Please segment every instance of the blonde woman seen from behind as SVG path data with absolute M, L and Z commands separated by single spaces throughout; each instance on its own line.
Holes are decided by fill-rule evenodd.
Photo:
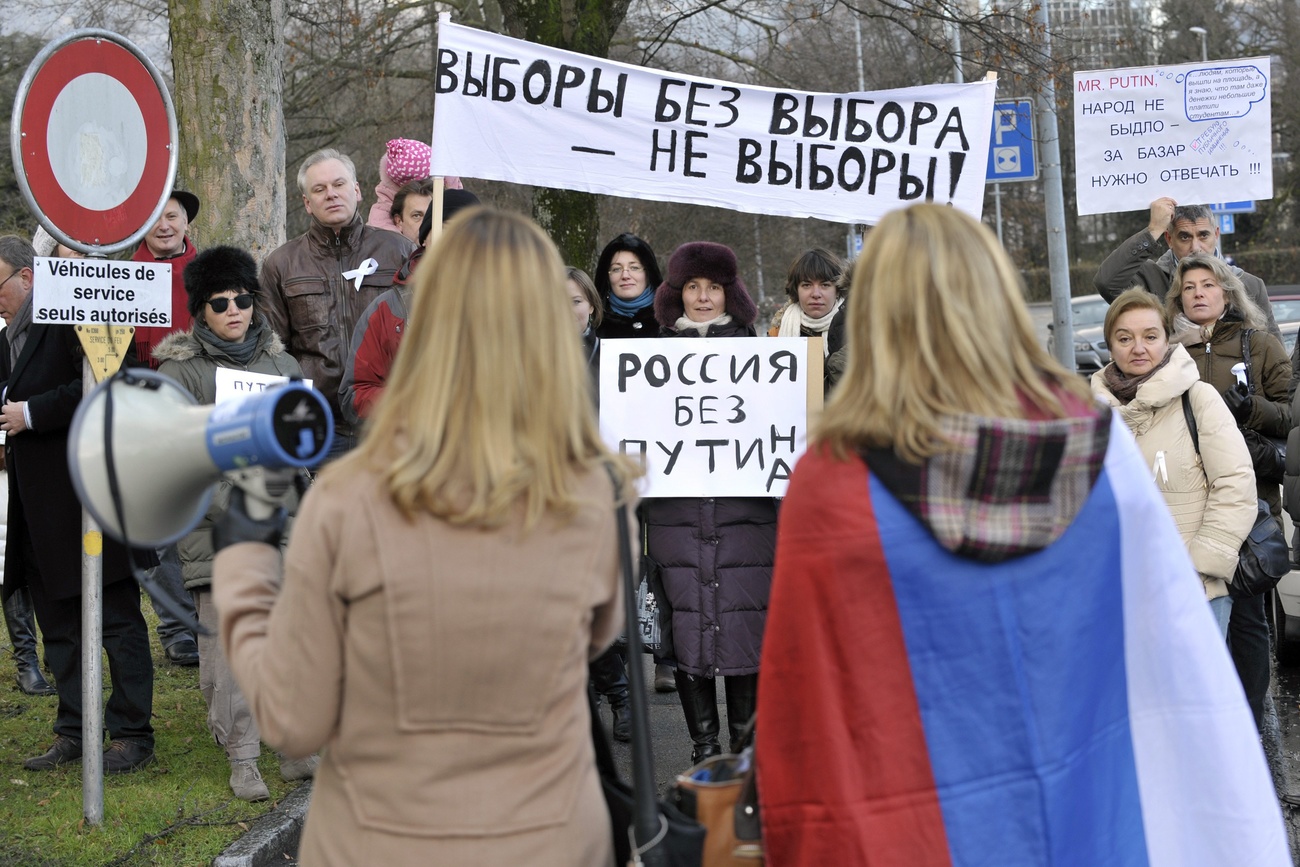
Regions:
M 1285 831 L 1263 751 L 1185 546 L 1124 424 L 1042 348 L 1023 300 L 1020 273 L 986 225 L 954 208 L 926 203 L 891 212 L 873 229 L 856 264 L 846 323 L 848 357 L 845 371 L 792 475 L 781 511 L 759 679 L 755 750 L 762 805 L 765 863 L 772 867 L 896 864 L 912 867 L 994 864 L 1004 867 L 1147 864 L 1153 867 L 1224 867 L 1290 864 Z
M 1111 305 L 1105 319 L 1104 334 L 1114 360 L 1091 378 L 1093 393 L 1113 407 L 1132 432 L 1175 521 L 1199 575 L 1222 635 L 1226 638 L 1232 603 L 1226 582 L 1231 580 L 1238 561 L 1240 547 L 1254 523 L 1257 507 L 1254 473 L 1245 443 L 1230 412 L 1213 387 L 1201 381 L 1195 363 L 1182 345 L 1169 345 L 1172 329 L 1167 312 L 1159 299 L 1138 287 L 1121 294 Z M 1184 407 L 1184 395 L 1197 427 L 1197 441 L 1193 442 Z
M 522 216 L 478 208 L 457 215 L 419 269 L 407 334 L 362 446 L 324 472 L 304 499 L 281 570 L 277 551 L 259 539 L 275 530 L 232 507 L 221 529 L 215 579 L 223 643 L 266 741 L 295 756 L 324 748 L 301 845 L 301 861 L 311 865 L 529 864 L 574 867 L 612 862 L 611 831 L 591 747 L 586 663 L 609 646 L 622 627 L 614 518 L 614 477 L 626 492 L 634 471 L 607 451 L 598 434 L 582 350 L 570 336 L 575 325 L 558 251 L 536 225 Z

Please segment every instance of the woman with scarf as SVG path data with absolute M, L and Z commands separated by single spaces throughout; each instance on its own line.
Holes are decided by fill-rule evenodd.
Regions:
M 201 405 L 217 402 L 217 370 L 221 368 L 287 377 L 302 377 L 301 369 L 255 304 L 260 292 L 256 264 L 248 252 L 232 247 L 217 247 L 201 252 L 185 269 L 183 276 L 193 323 L 190 330 L 169 335 L 153 351 L 161 373 L 178 381 Z M 198 636 L 200 686 L 208 711 L 207 725 L 215 741 L 224 748 L 231 767 L 230 786 L 236 797 L 248 801 L 264 800 L 270 796 L 256 764 L 260 754 L 260 732 L 217 640 L 218 619 L 211 592 L 213 564 L 212 522 L 225 511 L 230 485 L 222 481 L 204 520 L 179 543 L 184 585 L 192 593 L 198 618 L 209 634 Z M 281 759 L 280 770 L 286 781 L 313 776 L 316 758 L 297 760 Z
M 787 277 L 785 289 L 789 302 L 776 313 L 767 336 L 800 337 L 822 337 L 823 358 L 827 359 L 844 345 L 844 321 L 843 310 L 847 295 L 847 287 L 839 288 L 846 268 L 842 259 L 823 249 L 815 248 L 802 253 L 792 264 Z M 825 388 L 828 392 L 838 378 L 839 368 L 834 375 L 829 364 L 824 369 Z
M 1266 319 L 1229 265 L 1212 255 L 1194 254 L 1178 260 L 1166 301 L 1174 332 L 1173 342 L 1182 344 L 1195 362 L 1201 379 L 1218 390 L 1242 431 L 1255 431 L 1268 437 L 1285 438 L 1293 426 L 1287 392 L 1292 371 L 1284 346 L 1267 331 Z M 1270 642 L 1263 595 L 1233 600 L 1227 640 L 1257 726 L 1262 723 L 1264 698 L 1270 682 Z M 1256 466 L 1256 494 L 1268 503 L 1274 516 L 1281 521 L 1280 480 L 1262 478 Z M 1233 368 L 1248 363 L 1249 386 L 1240 386 Z
M 624 233 L 611 240 L 601 252 L 595 274 L 595 281 L 602 308 L 602 320 L 596 324 L 595 336 L 600 339 L 652 338 L 658 336 L 659 329 L 654 310 L 655 291 L 663 279 L 654 252 L 648 243 L 636 235 Z M 656 659 L 654 686 L 657 692 L 672 692 L 676 687 L 672 667 Z
M 648 498 L 644 504 L 648 556 L 661 581 L 671 613 L 676 684 L 693 747 L 692 764 L 721 752 L 716 681 L 725 677 L 727 720 L 732 751 L 755 710 L 759 664 L 774 559 L 777 508 L 775 499 L 730 497 Z M 679 246 L 670 259 L 667 279 L 657 290 L 654 307 L 664 337 L 754 337 L 757 310 L 738 274 L 734 252 L 720 243 L 695 242 Z
M 611 240 L 601 252 L 594 277 L 604 311 L 604 316 L 597 333 L 600 338 L 648 338 L 656 336 L 658 331 L 653 309 L 656 290 L 662 279 L 654 252 L 644 240 L 630 233 L 624 233 Z
M 1212 386 L 1202 381 L 1195 362 L 1182 344 L 1169 344 L 1172 329 L 1169 316 L 1159 299 L 1139 287 L 1122 294 L 1110 305 L 1103 328 L 1113 361 L 1091 378 L 1094 394 L 1113 407 L 1133 433 L 1176 524 L 1201 579 L 1221 633 L 1226 639 L 1232 602 L 1226 582 L 1231 580 L 1237 564 L 1239 548 L 1255 522 L 1256 510 L 1255 478 L 1249 454 L 1232 414 Z M 1190 412 L 1195 420 L 1198 439 L 1193 440 L 1186 416 Z

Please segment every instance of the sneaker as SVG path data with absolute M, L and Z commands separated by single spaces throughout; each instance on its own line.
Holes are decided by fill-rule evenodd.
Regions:
M 280 762 L 280 771 L 282 779 L 289 782 L 313 778 L 319 763 L 319 756 L 315 754 L 299 759 L 290 759 L 281 755 Z
M 261 776 L 255 760 L 231 761 L 230 788 L 236 797 L 242 800 L 250 802 L 262 801 L 269 798 L 270 793 Z
M 155 756 L 153 748 L 148 742 L 128 739 L 114 739 L 103 753 L 102 768 L 104 774 L 125 774 L 140 769 L 154 761 Z
M 676 685 L 673 666 L 663 663 L 657 663 L 655 667 L 654 686 L 655 691 L 660 693 L 675 692 L 677 688 Z
M 82 744 L 80 740 L 57 734 L 51 747 L 42 755 L 27 759 L 22 763 L 25 770 L 38 771 L 52 770 L 61 765 L 80 760 L 82 756 Z

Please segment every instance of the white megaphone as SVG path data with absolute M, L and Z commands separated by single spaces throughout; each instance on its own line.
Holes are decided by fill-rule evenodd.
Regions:
M 128 370 L 101 383 L 82 401 L 73 419 L 68 446 L 69 467 L 78 498 L 100 527 L 112 537 L 136 547 L 155 548 L 175 542 L 191 530 L 207 513 L 216 482 L 226 475 L 257 468 L 274 469 L 311 467 L 325 458 L 333 438 L 333 418 L 324 397 L 297 381 L 213 406 L 200 404 L 174 380 L 148 369 Z

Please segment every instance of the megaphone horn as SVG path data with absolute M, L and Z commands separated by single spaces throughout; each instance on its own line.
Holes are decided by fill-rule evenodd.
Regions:
M 100 527 L 114 538 L 138 547 L 156 548 L 178 541 L 202 519 L 209 507 L 215 483 L 228 471 L 256 468 L 313 467 L 325 457 L 333 437 L 333 420 L 327 403 L 318 393 L 297 381 L 269 388 L 264 392 L 210 406 L 200 406 L 182 386 L 162 374 L 141 368 L 123 371 L 99 384 L 81 403 L 73 419 L 68 445 L 71 476 L 78 498 Z M 106 421 L 111 416 L 111 446 L 105 435 Z

